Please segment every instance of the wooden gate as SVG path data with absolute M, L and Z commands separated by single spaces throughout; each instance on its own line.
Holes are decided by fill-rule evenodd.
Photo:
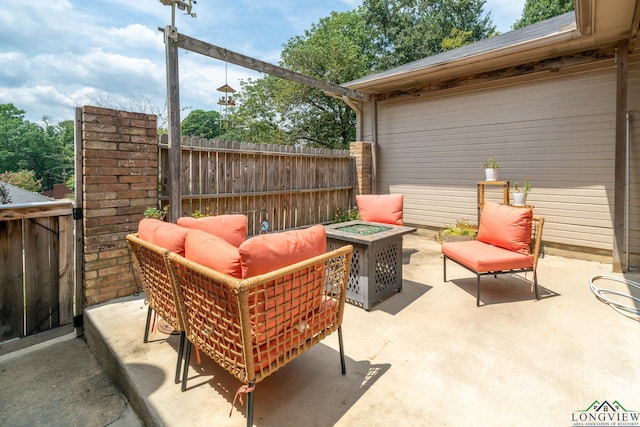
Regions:
M 0 205 L 0 353 L 4 353 L 6 344 L 11 341 L 65 325 L 73 325 L 74 318 L 73 219 L 72 201 L 53 201 L 40 203 Z

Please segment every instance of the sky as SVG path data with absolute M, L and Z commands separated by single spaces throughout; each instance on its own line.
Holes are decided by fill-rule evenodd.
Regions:
M 74 119 L 74 107 L 93 105 L 146 113 L 157 113 L 164 109 L 166 96 L 164 35 L 157 29 L 171 24 L 171 7 L 163 5 L 159 0 L 1 0 L 0 5 L 0 104 L 12 103 L 16 108 L 25 111 L 25 119 L 42 125 L 44 117 L 51 124 Z M 333 11 L 342 12 L 352 10 L 362 4 L 362 0 L 198 0 L 193 6 L 194 18 L 176 9 L 176 26 L 181 33 L 272 64 L 278 64 L 282 47 L 292 37 L 302 34 Z M 215 90 L 226 83 L 240 90 L 240 80 L 261 78 L 258 73 L 180 49 L 179 58 L 181 117 L 185 117 L 192 109 L 219 110 L 217 102 L 222 93 Z M 490 11 L 498 31 L 503 33 L 511 30 L 514 22 L 520 17 L 525 0 L 486 0 L 485 10 Z

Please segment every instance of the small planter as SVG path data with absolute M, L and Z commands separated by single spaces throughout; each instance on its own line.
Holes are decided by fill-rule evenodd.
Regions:
M 515 206 L 526 206 L 526 194 L 525 194 L 521 192 L 513 192 L 512 195 L 512 204 Z
M 476 237 L 472 235 L 443 235 L 441 241 L 442 243 L 447 242 L 455 242 L 466 241 L 475 240 Z
M 438 231 L 434 237 L 435 241 L 439 243 L 459 241 L 473 240 L 477 237 L 478 226 L 466 219 L 456 220 L 456 224 L 448 226 Z
M 498 170 L 496 169 L 488 168 L 483 169 L 485 170 L 486 181 L 497 181 L 498 174 Z

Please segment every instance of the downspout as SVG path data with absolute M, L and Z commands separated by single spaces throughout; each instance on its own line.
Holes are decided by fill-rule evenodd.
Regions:
M 371 194 L 377 194 L 377 157 L 378 135 L 378 130 L 377 103 L 377 96 L 372 94 L 371 104 L 371 108 L 372 124 L 371 122 L 372 130 L 372 157 L 371 180 Z
M 624 228 L 625 232 L 625 270 L 628 271 L 630 263 L 630 218 L 629 220 L 630 212 L 630 130 L 631 132 L 630 122 L 632 118 L 631 114 L 627 111 L 626 116 L 626 148 L 625 171 L 625 224 Z

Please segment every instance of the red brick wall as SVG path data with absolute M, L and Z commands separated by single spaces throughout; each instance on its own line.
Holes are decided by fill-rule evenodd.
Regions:
M 350 156 L 355 159 L 356 169 L 356 175 L 355 179 L 356 189 L 356 194 L 371 194 L 372 185 L 371 187 L 372 160 L 371 143 L 367 142 L 354 142 L 350 144 Z
M 86 106 L 82 108 L 83 180 L 83 208 L 84 254 L 83 258 L 84 278 L 84 304 L 89 306 L 140 291 L 134 277 L 125 235 L 135 231 L 146 207 L 157 205 L 157 177 L 158 159 L 157 136 L 157 119 L 155 115 L 114 110 L 103 108 Z

